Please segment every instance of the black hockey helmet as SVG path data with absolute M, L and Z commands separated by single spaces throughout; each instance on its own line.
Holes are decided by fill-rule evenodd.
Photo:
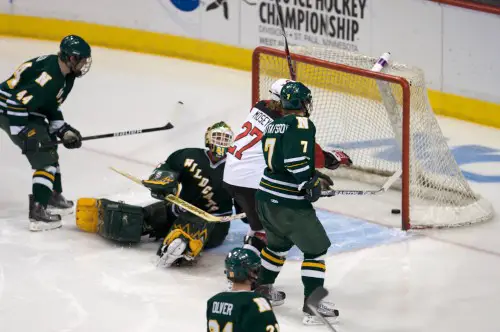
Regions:
M 247 281 L 254 282 L 257 278 L 260 270 L 261 264 L 261 259 L 256 253 L 251 250 L 244 248 L 239 247 L 231 250 L 226 257 L 225 262 L 225 273 L 228 279 L 234 282 L 242 282 Z
M 60 44 L 60 51 L 59 56 L 62 61 L 67 65 L 75 76 L 79 77 L 85 75 L 89 70 L 91 66 L 92 61 L 91 54 L 91 48 L 89 44 L 82 38 L 76 35 L 70 35 L 63 38 Z
M 300 82 L 291 81 L 285 84 L 281 90 L 280 95 L 281 103 L 282 107 L 285 111 L 304 111 L 308 118 L 312 112 L 312 97 L 311 90 L 302 83 Z

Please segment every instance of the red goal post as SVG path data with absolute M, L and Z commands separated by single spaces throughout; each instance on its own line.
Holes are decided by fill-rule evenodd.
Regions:
M 486 220 L 492 217 L 492 208 L 480 196 L 473 193 L 455 161 L 429 104 L 423 73 L 420 69 L 394 63 L 388 69 L 389 74 L 369 70 L 378 59 L 340 50 L 310 46 L 292 48 L 291 55 L 298 81 L 302 82 L 312 89 L 314 110 L 311 116 L 317 128 L 317 141 L 321 146 L 344 144 L 354 163 L 353 172 L 358 172 L 356 176 L 345 176 L 357 181 L 375 184 L 380 179 L 386 179 L 397 170 L 402 169 L 402 177 L 397 188 L 401 190 L 401 229 L 406 230 L 411 228 L 454 227 Z M 285 51 L 267 47 L 258 47 L 253 51 L 252 68 L 252 103 L 268 98 L 270 86 L 275 79 L 290 77 Z M 373 157 L 374 153 L 363 147 L 351 147 L 358 142 L 389 142 L 398 147 L 398 160 L 386 161 Z M 331 175 L 340 176 L 337 170 Z M 380 84 L 384 84 L 386 90 L 382 89 Z

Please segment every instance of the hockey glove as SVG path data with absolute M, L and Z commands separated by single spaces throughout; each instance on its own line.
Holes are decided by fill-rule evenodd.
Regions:
M 338 150 L 327 151 L 323 150 L 323 151 L 325 158 L 325 167 L 329 169 L 333 170 L 337 169 L 340 165 L 350 166 L 353 164 L 352 161 L 348 155 L 342 151 Z
M 80 148 L 82 145 L 82 137 L 79 131 L 69 125 L 69 124 L 65 123 L 56 133 L 57 136 L 62 140 L 63 144 L 67 149 L 71 149 Z
M 165 170 L 155 169 L 150 176 L 148 180 L 143 180 L 142 184 L 149 189 L 150 189 L 152 197 L 160 200 L 164 200 L 167 195 L 171 194 L 175 195 L 177 192 L 178 181 L 177 181 L 179 174 L 176 172 L 169 170 Z
M 25 154 L 28 152 L 32 152 L 37 151 L 37 150 L 39 146 L 39 142 L 36 138 L 36 130 L 27 126 L 25 126 L 17 135 L 17 136 L 21 141 L 22 146 L 21 144 L 22 153 Z
M 318 170 L 316 172 L 311 179 L 307 182 L 305 182 L 299 186 L 299 190 L 305 190 L 305 199 L 311 202 L 316 202 L 321 196 L 321 183 Z
M 334 184 L 333 180 L 327 175 L 320 172 L 316 170 L 316 173 L 320 179 L 321 184 L 321 188 L 324 190 L 329 190 L 331 185 L 332 187 Z

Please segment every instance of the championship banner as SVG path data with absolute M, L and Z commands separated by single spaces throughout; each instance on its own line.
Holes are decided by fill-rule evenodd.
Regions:
M 353 51 L 357 51 L 364 47 L 363 42 L 368 48 L 370 35 L 369 28 L 369 0 L 280 0 L 279 3 L 283 11 L 284 23 L 289 43 L 293 45 L 315 45 L 327 47 L 334 47 Z M 284 44 L 279 23 L 278 9 L 275 0 L 260 0 L 251 5 L 242 3 L 242 24 L 241 29 L 242 46 L 249 47 L 260 45 L 280 48 Z

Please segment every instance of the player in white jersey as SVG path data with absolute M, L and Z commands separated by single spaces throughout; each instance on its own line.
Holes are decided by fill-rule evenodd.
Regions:
M 280 93 L 283 86 L 291 80 L 285 79 L 279 79 L 272 84 L 270 91 L 270 100 L 263 100 L 256 103 L 252 108 L 235 139 L 234 144 L 228 151 L 223 181 L 226 189 L 234 199 L 236 204 L 246 215 L 250 229 L 244 241 L 244 247 L 259 253 L 266 246 L 266 238 L 264 230 L 256 211 L 256 203 L 255 196 L 266 165 L 262 149 L 261 139 L 265 133 L 265 129 L 274 119 L 282 117 L 283 113 L 280 102 Z M 316 168 L 326 167 L 334 170 L 342 164 L 351 166 L 352 162 L 346 154 L 340 151 L 325 152 L 317 145 L 315 151 L 315 160 Z M 334 185 L 329 177 L 325 176 L 326 185 Z
M 236 204 L 246 215 L 250 229 L 245 239 L 245 243 L 244 247 L 253 250 L 259 254 L 266 244 L 266 239 L 264 230 L 256 211 L 256 207 L 255 194 L 258 188 L 264 170 L 266 166 L 261 145 L 261 139 L 265 132 L 265 128 L 277 118 L 282 117 L 282 112 L 280 104 L 280 94 L 282 86 L 290 80 L 284 79 L 278 79 L 271 87 L 271 96 L 270 100 L 263 100 L 256 103 L 251 110 L 247 117 L 234 141 L 234 145 L 228 150 L 227 158 L 223 181 L 226 189 L 234 199 Z

